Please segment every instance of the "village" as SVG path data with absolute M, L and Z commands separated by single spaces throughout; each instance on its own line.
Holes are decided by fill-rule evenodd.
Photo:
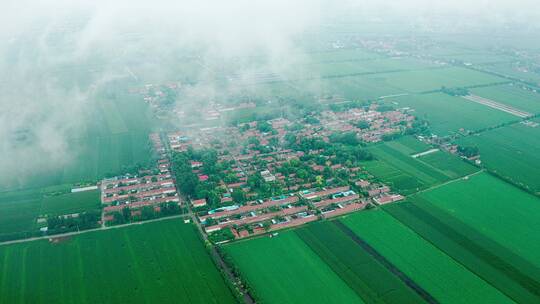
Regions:
M 176 188 L 175 181 L 170 170 L 170 163 L 164 147 L 161 141 L 159 134 L 153 132 L 150 136 L 150 141 L 158 158 L 155 169 L 151 170 L 141 170 L 138 175 L 128 174 L 102 180 L 100 184 L 101 196 L 101 202 L 103 206 L 102 217 L 102 221 L 103 225 L 120 224 L 131 221 L 144 220 L 150 219 L 159 215 L 167 215 L 179 213 L 180 211 L 181 200 Z
M 397 194 L 362 168 L 362 162 L 374 158 L 362 146 L 390 139 L 411 129 L 416 119 L 409 108 L 395 109 L 376 103 L 349 106 L 336 110 L 328 109 L 317 114 L 308 113 L 298 121 L 292 121 L 284 117 L 229 125 L 187 127 L 176 131 L 150 134 L 150 141 L 156 156 L 156 168 L 102 180 L 100 186 L 103 209 L 102 221 L 104 225 L 111 225 L 168 215 L 173 207 L 176 213 L 186 212 L 187 206 L 193 212 L 211 240 L 217 243 L 296 226 L 321 219 L 325 219 L 367 208 L 403 200 L 403 196 Z M 219 117 L 219 112 L 209 109 L 208 117 Z
M 403 196 L 393 193 L 388 186 L 378 181 L 362 168 L 361 162 L 372 159 L 371 155 L 362 148 L 363 144 L 375 143 L 410 129 L 415 119 L 408 109 L 388 110 L 380 111 L 378 104 L 374 103 L 366 107 L 353 107 L 340 111 L 325 111 L 317 115 L 306 117 L 301 124 L 282 118 L 245 123 L 235 126 L 199 128 L 167 133 L 168 148 L 181 156 L 182 169 L 176 171 L 178 185 L 188 181 L 194 185 L 194 191 L 187 193 L 191 207 L 212 241 L 219 242 L 242 238 L 303 224 L 320 219 L 329 218 L 378 205 L 382 205 L 402 200 Z

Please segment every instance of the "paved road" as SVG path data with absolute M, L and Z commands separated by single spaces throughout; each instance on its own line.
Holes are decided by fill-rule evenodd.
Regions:
M 154 219 L 140 222 L 134 222 L 120 225 L 112 226 L 102 226 L 98 228 L 91 229 L 79 231 L 70 232 L 61 234 L 49 235 L 37 237 L 22 239 L 3 242 L 0 243 L 0 246 L 13 244 L 20 243 L 29 242 L 43 239 L 56 238 L 73 236 L 77 235 L 91 232 L 122 228 L 133 225 L 143 225 L 148 223 L 166 220 L 177 218 L 184 218 L 188 216 L 183 214 L 182 215 L 178 215 Z

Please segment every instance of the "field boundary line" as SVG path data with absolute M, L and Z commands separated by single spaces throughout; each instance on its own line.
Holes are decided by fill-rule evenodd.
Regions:
M 530 113 L 508 105 L 486 98 L 479 96 L 470 94 L 472 95 L 462 96 L 462 98 L 500 111 L 516 116 L 523 119 L 529 117 L 533 116 L 535 114 Z
M 418 284 L 382 255 L 378 251 L 357 235 L 348 227 L 340 221 L 334 221 L 333 224 L 337 226 L 343 233 L 349 237 L 378 262 L 417 294 L 428 303 L 434 304 L 439 303 L 436 299 Z
M 408 196 L 414 195 L 425 192 L 444 186 L 460 180 L 465 180 L 475 175 L 482 173 L 486 171 L 485 169 L 481 169 L 478 171 L 473 173 L 457 178 L 453 179 L 443 183 L 439 184 L 433 186 L 416 192 L 409 195 Z

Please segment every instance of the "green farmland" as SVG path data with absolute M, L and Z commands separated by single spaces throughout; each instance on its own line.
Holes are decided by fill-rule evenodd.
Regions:
M 36 222 L 39 216 L 56 216 L 68 214 L 78 213 L 86 211 L 99 210 L 101 204 L 99 191 L 97 190 L 75 193 L 69 193 L 70 189 L 69 185 L 64 185 L 32 190 L 5 192 L 0 194 L 0 239 L 12 239 L 17 237 L 30 236 L 34 234 L 40 226 L 46 226 L 46 223 L 40 224 Z
M 412 196 L 408 202 L 385 206 L 384 209 L 394 217 L 484 280 L 494 286 L 511 299 L 523 303 L 537 302 L 540 298 L 540 256 L 538 255 L 540 240 L 535 232 L 540 228 L 537 219 L 540 213 L 539 199 L 486 173 L 482 173 Z
M 540 230 L 540 223 L 537 219 L 540 214 L 540 199 L 494 177 L 486 173 L 481 173 L 464 180 L 460 180 L 429 191 L 418 194 L 413 198 L 413 202 L 416 197 L 450 213 L 458 219 L 484 233 L 489 237 L 540 267 L 540 236 L 534 232 Z M 487 189 L 481 192 L 477 189 Z
M 290 76 L 291 79 L 301 79 L 322 78 L 338 76 L 353 75 L 364 75 L 381 73 L 383 75 L 394 72 L 432 68 L 436 66 L 431 63 L 409 58 L 383 58 L 381 59 L 377 59 L 358 61 L 351 61 L 314 63 L 307 65 L 301 65 L 293 69 L 294 71 Z
M 493 100 L 506 105 L 535 114 L 540 113 L 540 94 L 520 88 L 516 86 L 508 85 L 501 85 L 499 86 L 491 86 L 471 89 L 470 92 L 476 95 Z
M 428 150 L 428 146 L 424 145 L 420 142 L 413 146 L 411 139 L 407 139 L 408 143 L 403 141 L 385 143 L 373 146 L 369 148 L 377 160 L 368 162 L 364 164 L 365 168 L 376 177 L 396 190 L 404 194 L 408 194 L 466 175 L 473 173 L 478 169 L 462 161 L 455 156 L 444 152 L 439 151 L 419 157 L 414 158 L 411 152 L 418 152 L 423 145 Z
M 5 185 L 0 185 L 0 191 L 20 189 L 37 188 L 63 184 L 76 183 L 83 181 L 96 181 L 108 175 L 125 173 L 126 169 L 135 165 L 149 165 L 152 156 L 148 136 L 152 129 L 151 114 L 146 104 L 141 100 L 126 94 L 113 99 L 104 99 L 99 101 L 100 106 L 88 111 L 84 127 L 68 137 L 65 154 L 69 156 L 60 165 L 30 172 L 25 176 L 12 181 Z
M 295 231 L 300 237 L 325 263 L 331 267 L 333 271 L 367 303 L 418 303 L 423 302 L 423 299 L 395 275 L 363 248 L 358 244 L 337 225 L 342 223 L 334 221 L 329 222 L 321 222 L 312 224 Z
M 451 87 L 458 87 L 484 85 L 505 82 L 505 79 L 488 74 L 467 69 L 458 67 L 444 67 L 446 68 L 417 70 L 411 71 L 393 73 L 385 75 L 385 81 L 393 86 L 411 93 L 418 93 L 439 90 L 442 86 Z
M 99 232 L 85 233 L 55 244 L 45 240 L 5 246 L 0 246 L 0 303 L 200 303 L 235 303 L 235 300 L 212 261 L 198 236 L 194 226 L 186 224 L 177 219 Z
M 379 209 L 352 214 L 340 220 L 412 279 L 426 289 L 439 303 L 509 303 L 513 302 L 496 289 L 471 272 L 440 250 L 385 212 Z
M 532 83 L 536 84 L 540 83 L 540 74 L 531 71 L 527 72 L 520 69 L 519 66 L 512 62 L 508 62 L 502 63 L 491 64 L 483 68 L 488 71 L 498 73 L 498 74 Z
M 484 132 L 478 135 L 465 137 L 459 140 L 457 143 L 463 146 L 474 146 L 479 148 L 482 162 L 489 169 L 501 176 L 523 186 L 536 193 L 540 193 L 540 153 L 540 127 L 531 127 L 520 123 Z
M 254 291 L 255 297 L 266 303 L 362 303 L 361 298 L 314 252 L 310 248 L 294 231 L 281 232 L 276 238 L 261 237 L 252 240 L 242 241 L 224 246 L 225 253 L 230 257 L 250 286 Z
M 501 111 L 460 98 L 441 93 L 412 95 L 388 98 L 387 101 L 400 107 L 409 107 L 415 110 L 416 116 L 429 122 L 431 131 L 439 136 L 443 136 L 455 133 L 461 129 L 474 131 L 490 127 L 517 120 L 515 116 Z

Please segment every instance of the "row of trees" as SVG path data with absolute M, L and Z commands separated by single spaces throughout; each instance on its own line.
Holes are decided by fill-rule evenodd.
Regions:
M 163 217 L 181 214 L 183 212 L 177 202 L 166 202 L 159 204 L 159 211 L 156 211 L 154 206 L 145 206 L 139 209 L 140 214 L 132 216 L 132 212 L 128 206 L 124 207 L 120 212 L 113 213 L 113 219 L 111 224 L 115 225 L 147 220 Z
M 80 213 L 78 216 L 72 216 L 68 217 L 60 216 L 49 217 L 47 221 L 48 234 L 53 234 L 69 232 L 80 230 L 90 229 L 98 227 L 101 216 L 101 212 L 97 210 Z

